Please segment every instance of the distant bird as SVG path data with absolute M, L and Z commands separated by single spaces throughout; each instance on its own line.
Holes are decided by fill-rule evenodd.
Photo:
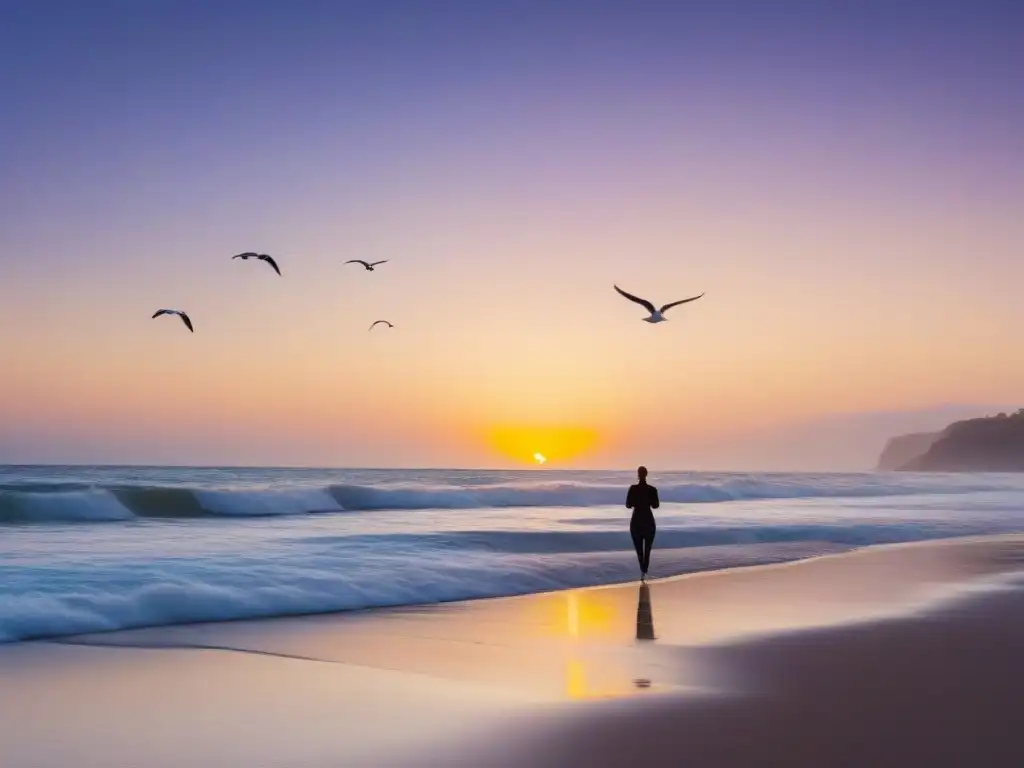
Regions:
M 363 265 L 366 270 L 370 271 L 374 271 L 375 266 L 385 263 L 389 260 L 382 260 L 370 263 L 363 260 L 357 259 L 353 259 L 345 262 L 345 264 L 357 263 Z
M 696 296 L 663 305 L 659 310 L 652 303 L 648 301 L 625 292 L 616 285 L 615 290 L 624 297 L 644 307 L 651 313 L 649 317 L 642 319 L 646 322 L 654 324 L 668 320 L 663 316 L 667 310 L 678 305 L 694 301 L 704 296 L 704 293 Z
M 244 260 L 251 258 L 255 258 L 268 263 L 275 271 L 278 275 L 282 274 L 275 260 L 269 254 L 259 254 L 255 252 L 246 252 L 232 256 L 232 259 L 240 258 Z
M 378 320 L 371 324 L 369 330 L 373 331 L 373 328 L 379 324 L 386 324 L 390 328 L 394 328 L 394 325 L 388 321 L 384 320 Z
M 154 319 L 162 315 L 176 315 L 180 317 L 190 332 L 194 332 L 194 328 L 190 319 L 186 313 L 180 310 L 170 309 L 160 309 L 151 317 Z

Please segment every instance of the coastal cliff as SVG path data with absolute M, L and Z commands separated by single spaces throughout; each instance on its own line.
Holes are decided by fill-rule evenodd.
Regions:
M 955 422 L 939 433 L 902 436 L 889 441 L 880 459 L 879 468 L 909 471 L 966 472 L 1013 472 L 1024 471 L 1024 408 L 1013 414 L 1001 413 L 994 416 Z
M 925 454 L 938 439 L 942 437 L 943 432 L 933 432 L 909 434 L 891 438 L 886 444 L 879 459 L 877 469 L 882 470 L 899 470 L 912 461 Z

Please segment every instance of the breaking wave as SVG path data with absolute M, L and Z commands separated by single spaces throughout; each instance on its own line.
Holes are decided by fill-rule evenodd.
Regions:
M 355 511 L 500 508 L 523 507 L 590 507 L 623 504 L 623 486 L 580 482 L 531 482 L 467 486 L 450 486 L 421 484 L 385 485 L 342 484 L 316 488 L 217 489 L 164 486 L 89 486 L 70 484 L 29 484 L 0 486 L 0 523 L 87 523 L 121 521 L 143 518 L 190 518 L 207 516 L 260 517 Z M 662 503 L 706 504 L 746 500 L 886 497 L 932 493 L 959 494 L 1001 490 L 999 485 L 956 483 L 944 488 L 929 482 L 886 482 L 847 484 L 802 482 L 786 479 L 731 478 L 712 483 L 686 482 L 659 486 Z
M 267 617 L 500 596 L 626 581 L 636 577 L 637 565 L 622 504 L 629 473 L 524 473 L 454 470 L 289 470 L 234 468 L 0 468 L 0 642 L 145 626 Z M 661 499 L 653 576 L 724 567 L 790 560 L 872 544 L 1024 531 L 1024 477 L 996 475 L 664 473 L 658 483 Z

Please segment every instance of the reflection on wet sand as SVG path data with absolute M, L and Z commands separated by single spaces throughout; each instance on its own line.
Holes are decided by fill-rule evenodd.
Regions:
M 636 616 L 636 639 L 639 641 L 652 641 L 656 639 L 653 620 L 653 616 L 650 593 L 650 587 L 646 584 L 642 584 L 639 588 L 637 609 Z
M 622 666 L 622 660 L 609 653 L 609 642 L 621 625 L 612 604 L 606 603 L 604 593 L 592 591 L 572 591 L 565 594 L 566 619 L 565 624 L 569 641 L 566 647 L 565 666 L 565 695 L 573 700 L 610 698 L 626 695 L 629 691 L 629 679 Z
M 652 641 L 656 639 L 653 620 L 653 614 L 651 602 L 650 589 L 646 583 L 639 586 L 636 619 L 636 641 Z M 642 677 L 633 680 L 635 687 L 643 689 L 650 688 L 652 684 L 650 678 Z
M 635 694 L 637 690 L 662 687 L 663 683 L 654 684 L 652 674 L 657 666 L 647 654 L 637 655 L 640 649 L 626 650 L 619 644 L 625 639 L 623 631 L 629 627 L 625 606 L 620 603 L 618 612 L 614 602 L 608 600 L 609 593 L 601 591 L 574 591 L 565 593 L 564 600 L 566 645 L 564 658 L 565 694 L 570 699 L 590 699 L 609 698 Z M 635 639 L 645 643 L 656 640 L 653 618 L 650 585 L 640 585 L 635 620 Z

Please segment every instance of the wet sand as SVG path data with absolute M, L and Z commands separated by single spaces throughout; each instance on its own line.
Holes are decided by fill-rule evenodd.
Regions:
M 1024 537 L 1012 536 L 881 547 L 794 563 L 690 575 L 641 587 L 636 584 L 523 597 L 329 616 L 146 629 L 0 647 L 0 765 L 8 767 L 166 766 L 535 765 L 1024 765 L 1024 593 L 1004 575 L 1024 571 Z
M 1024 589 L 1005 593 L 995 592 L 920 616 L 786 635 L 709 652 L 704 661 L 727 670 L 733 685 L 717 694 L 692 698 L 664 697 L 644 701 L 615 702 L 563 718 L 556 725 L 538 720 L 519 726 L 519 735 L 509 737 L 508 745 L 519 744 L 512 759 L 492 759 L 509 753 L 499 743 L 457 764 L 503 766 L 686 766 L 695 768 L 727 766 L 849 766 L 1010 767 L 1024 765 Z

